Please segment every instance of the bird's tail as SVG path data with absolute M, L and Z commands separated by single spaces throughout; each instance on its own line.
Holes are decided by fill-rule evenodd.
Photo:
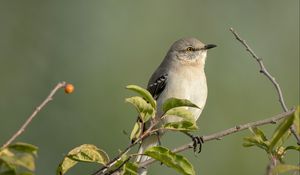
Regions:
M 143 140 L 143 142 L 142 142 L 138 151 L 139 154 L 143 154 L 147 148 L 148 149 L 149 147 L 156 146 L 157 146 L 159 142 L 158 137 L 160 136 L 156 135 L 152 135 Z M 150 159 L 150 157 L 142 155 L 141 155 L 137 157 L 137 162 L 140 163 L 141 163 Z M 147 173 L 147 167 L 142 167 L 138 169 L 138 175 L 146 175 Z

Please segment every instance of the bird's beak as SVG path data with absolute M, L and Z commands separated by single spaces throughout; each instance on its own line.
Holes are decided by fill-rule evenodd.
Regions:
M 206 44 L 204 47 L 205 51 L 206 50 L 213 48 L 218 46 L 214 44 Z

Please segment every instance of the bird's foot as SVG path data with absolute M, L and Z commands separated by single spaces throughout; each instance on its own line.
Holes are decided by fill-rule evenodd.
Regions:
M 200 153 L 202 149 L 202 145 L 204 142 L 203 137 L 201 136 L 195 136 L 189 133 L 184 133 L 187 135 L 192 139 L 193 143 L 193 149 L 195 153 L 198 152 L 196 153 Z M 197 152 L 197 147 L 199 144 L 198 150 Z

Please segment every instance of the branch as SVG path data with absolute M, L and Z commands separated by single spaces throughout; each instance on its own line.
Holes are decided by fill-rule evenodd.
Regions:
M 270 160 L 266 170 L 266 175 L 279 175 L 276 173 L 277 174 L 273 174 L 273 170 L 274 168 L 278 163 L 278 159 L 275 157 L 277 156 L 269 155 L 269 160 Z
M 250 47 L 246 42 L 247 41 L 243 40 L 233 28 L 230 28 L 230 30 L 238 41 L 242 44 L 255 60 L 256 60 L 260 67 L 260 73 L 264 74 L 271 82 L 274 86 L 278 95 L 279 99 L 279 101 L 283 110 L 283 111 L 287 112 L 288 111 L 288 107 L 287 109 L 280 86 L 275 79 L 268 71 L 264 65 L 263 62 L 262 58 L 259 58 Z M 295 129 L 294 124 L 290 129 L 292 133 L 296 139 L 297 140 L 297 144 L 300 145 L 300 137 L 297 133 Z
M 67 82 L 60 82 L 54 87 L 46 99 L 38 106 L 37 106 L 33 112 L 28 118 L 25 122 L 13 136 L 1 147 L 1 149 L 5 148 L 11 144 L 14 140 L 24 132 L 27 127 L 31 122 L 36 115 L 42 110 L 45 105 L 53 99 L 53 97 L 57 91 L 61 88 L 65 87 L 66 83 Z
M 234 35 L 237 40 L 242 44 L 251 55 L 258 63 L 260 67 L 260 73 L 263 73 L 271 82 L 274 86 L 277 92 L 279 97 L 279 101 L 284 111 L 288 111 L 288 110 L 285 103 L 280 86 L 279 85 L 276 81 L 274 77 L 268 72 L 263 63 L 262 58 L 259 58 L 249 46 L 246 42 L 246 41 L 241 38 L 237 33 L 238 32 L 235 32 L 233 28 L 230 28 L 230 30 Z
M 151 124 L 149 128 L 136 140 L 128 146 L 120 153 L 113 159 L 109 162 L 103 167 L 92 174 L 93 175 L 98 175 L 107 174 L 108 169 L 112 167 L 116 162 L 120 160 L 122 156 L 130 151 L 132 147 L 133 147 L 141 141 L 149 136 L 155 132 L 157 131 L 155 130 L 151 130 L 158 124 L 158 120 L 154 120 Z
M 219 140 L 223 138 L 225 136 L 244 130 L 249 128 L 252 127 L 260 126 L 270 124 L 274 124 L 281 119 L 291 117 L 295 111 L 295 109 L 291 109 L 291 110 L 282 113 L 269 118 L 257 121 L 235 126 L 231 128 L 218 132 L 208 135 L 202 137 L 204 142 L 215 140 Z M 184 145 L 177 148 L 173 149 L 173 152 L 180 152 L 193 148 L 193 142 L 191 142 L 189 143 Z M 157 160 L 151 159 L 141 163 L 140 166 L 141 167 L 145 167 L 155 162 Z

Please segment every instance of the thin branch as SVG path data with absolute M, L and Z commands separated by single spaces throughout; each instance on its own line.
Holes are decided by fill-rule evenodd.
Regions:
M 101 175 L 106 173 L 109 169 L 110 168 L 114 165 L 120 160 L 123 155 L 130 151 L 130 149 L 136 145 L 138 143 L 140 143 L 138 142 L 142 140 L 140 139 L 137 140 L 133 143 L 131 144 L 127 147 L 113 159 L 109 162 L 108 162 L 106 166 L 105 166 L 93 173 L 91 174 L 94 175 Z
M 277 92 L 279 97 L 279 101 L 284 111 L 288 111 L 287 107 L 286 106 L 280 86 L 275 79 L 268 71 L 265 67 L 263 63 L 262 58 L 259 58 L 250 47 L 246 42 L 247 41 L 243 40 L 233 28 L 230 28 L 230 30 L 238 41 L 242 44 L 251 55 L 258 63 L 260 67 L 260 73 L 263 73 L 271 82 L 274 86 Z
M 52 89 L 50 93 L 44 101 L 38 106 L 37 106 L 33 112 L 27 119 L 15 134 L 0 148 L 5 148 L 11 144 L 14 140 L 24 132 L 27 127 L 31 122 L 36 115 L 42 110 L 45 105 L 53 99 L 53 97 L 57 91 L 61 88 L 65 87 L 66 83 L 67 82 L 60 82 Z
M 273 174 L 273 170 L 274 168 L 278 163 L 278 158 L 277 160 L 276 156 L 272 155 L 269 155 L 269 163 L 266 170 L 266 175 L 279 175 L 277 174 L 279 173 Z
M 120 169 L 129 161 L 131 157 L 128 158 L 123 162 L 115 169 L 105 174 L 106 175 L 117 174 L 119 173 L 115 173 L 121 170 Z
M 219 140 L 223 138 L 225 136 L 241 131 L 247 129 L 251 127 L 260 126 L 268 124 L 274 124 L 281 119 L 291 117 L 295 111 L 295 109 L 291 109 L 291 110 L 282 113 L 269 118 L 257 121 L 235 126 L 231 128 L 215 133 L 208 135 L 202 137 L 204 142 L 215 140 Z M 193 142 L 190 142 L 190 143 L 183 145 L 177 148 L 173 149 L 173 152 L 180 152 L 193 148 Z M 155 162 L 157 160 L 151 159 L 141 163 L 139 166 L 141 167 L 145 167 Z
M 268 71 L 264 65 L 262 58 L 258 57 L 246 42 L 245 40 L 241 38 L 237 32 L 232 28 L 230 28 L 230 30 L 238 41 L 242 44 L 255 60 L 256 60 L 260 67 L 260 73 L 264 74 L 271 82 L 274 86 L 278 95 L 279 99 L 279 101 L 284 112 L 288 111 L 288 108 L 287 108 L 284 100 L 282 91 L 280 87 L 280 86 L 275 79 Z M 294 126 L 293 125 L 290 129 L 292 133 L 296 139 L 297 140 L 297 144 L 300 145 L 300 137 L 297 133 Z
M 130 151 L 132 147 L 133 147 L 141 141 L 149 136 L 155 132 L 157 131 L 152 129 L 158 124 L 158 121 L 156 120 L 154 120 L 151 124 L 149 128 L 136 140 L 128 146 L 120 153 L 113 159 L 109 162 L 108 161 L 107 165 L 98 170 L 91 175 L 99 175 L 106 174 L 106 173 L 116 162 L 120 160 L 123 155 Z

